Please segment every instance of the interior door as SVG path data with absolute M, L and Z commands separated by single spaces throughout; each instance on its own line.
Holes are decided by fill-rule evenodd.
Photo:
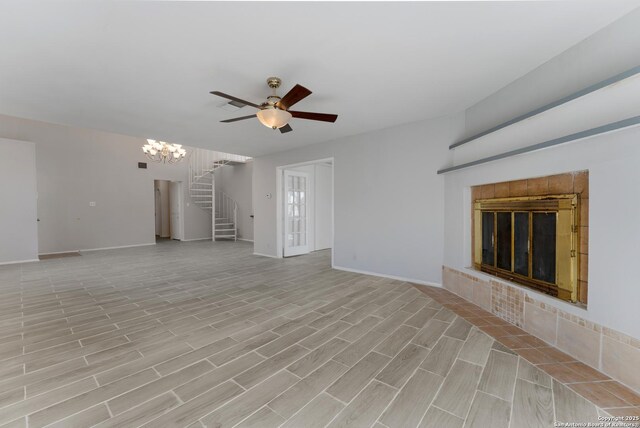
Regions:
M 170 182 L 170 223 L 171 239 L 178 240 L 183 240 L 183 226 L 181 210 L 182 208 L 181 204 L 182 198 L 182 189 L 181 182 Z
M 308 236 L 308 205 L 309 183 L 309 174 L 302 172 L 285 170 L 284 173 L 284 246 L 284 256 L 286 257 L 309 253 Z

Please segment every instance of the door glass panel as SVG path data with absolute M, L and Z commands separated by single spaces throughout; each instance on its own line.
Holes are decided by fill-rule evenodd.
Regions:
M 532 213 L 532 274 L 533 278 L 545 281 L 552 283 L 556 283 L 556 213 Z
M 511 212 L 499 212 L 497 215 L 497 243 L 496 247 L 497 251 L 497 267 L 503 269 L 511 271 Z
M 287 256 L 301 254 L 308 252 L 307 243 L 307 216 L 306 205 L 307 177 L 302 175 L 297 175 L 293 173 L 291 175 L 287 174 L 285 181 L 286 185 L 286 196 L 285 211 L 286 217 L 285 222 L 286 230 L 284 255 Z
M 482 212 L 482 263 L 488 265 L 494 266 L 494 247 L 493 243 L 494 221 L 494 212 Z
M 529 237 L 529 212 L 514 212 L 514 272 L 528 277 L 529 271 L 529 251 L 528 247 Z

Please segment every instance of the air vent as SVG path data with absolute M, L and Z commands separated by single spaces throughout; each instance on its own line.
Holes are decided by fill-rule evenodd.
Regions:
M 224 104 L 218 107 L 220 108 L 227 111 L 236 111 L 245 106 L 245 105 L 239 102 L 235 101 L 231 101 L 229 102 Z

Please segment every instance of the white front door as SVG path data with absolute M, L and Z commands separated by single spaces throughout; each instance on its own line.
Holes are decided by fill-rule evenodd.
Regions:
M 301 172 L 284 170 L 284 257 L 309 253 L 308 238 L 308 201 L 309 177 L 307 173 Z

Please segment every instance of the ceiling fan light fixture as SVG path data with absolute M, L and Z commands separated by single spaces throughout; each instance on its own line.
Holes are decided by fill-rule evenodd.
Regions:
M 282 127 L 288 124 L 292 117 L 292 114 L 287 111 L 271 106 L 269 106 L 257 112 L 257 116 L 260 122 L 265 126 L 273 129 L 277 129 Z

